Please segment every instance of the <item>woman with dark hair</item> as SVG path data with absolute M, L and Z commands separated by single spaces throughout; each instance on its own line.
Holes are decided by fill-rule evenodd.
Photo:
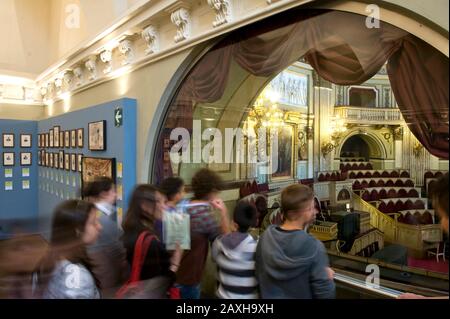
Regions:
M 86 250 L 86 246 L 95 242 L 101 230 L 101 226 L 96 219 L 96 212 L 94 204 L 79 200 L 67 200 L 58 206 L 55 210 L 53 218 L 49 250 L 47 254 L 33 278 L 35 295 L 47 299 L 96 299 L 101 298 L 98 289 L 98 283 L 91 269 L 91 264 L 87 256 Z
M 162 231 L 162 215 L 165 208 L 165 196 L 154 187 L 145 183 L 136 187 L 132 195 L 127 213 L 122 225 L 124 231 L 123 242 L 126 249 L 127 260 L 132 266 L 136 243 L 139 237 L 143 232 L 152 237 L 148 250 L 145 256 L 140 276 L 140 280 L 144 281 L 153 278 L 162 276 L 168 278 L 168 288 L 175 280 L 175 274 L 178 269 L 183 251 L 179 247 L 172 253 L 168 252 L 161 241 Z M 153 291 L 144 292 L 140 292 L 141 297 L 149 296 L 153 297 L 159 295 Z
M 83 190 L 83 197 L 87 199 L 94 204 L 97 210 L 97 218 L 102 227 L 102 231 L 98 239 L 94 244 L 87 247 L 88 254 L 92 261 L 93 271 L 100 282 L 102 289 L 102 294 L 103 298 L 108 298 L 113 297 L 118 288 L 122 285 L 126 278 L 128 271 L 125 249 L 121 240 L 122 232 L 119 228 L 115 219 L 114 212 L 114 205 L 117 197 L 115 184 L 113 180 L 107 177 L 98 177 L 86 185 Z

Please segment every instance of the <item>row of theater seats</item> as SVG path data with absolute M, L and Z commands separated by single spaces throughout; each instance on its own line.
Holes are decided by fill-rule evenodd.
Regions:
M 340 162 L 366 162 L 366 159 L 362 157 L 341 157 L 340 160 Z
M 441 171 L 426 171 L 424 174 L 424 184 L 426 184 L 426 180 L 429 179 L 436 178 L 436 179 L 441 177 L 447 172 Z
M 378 206 L 378 210 L 386 214 L 396 213 L 400 211 L 407 210 L 416 210 L 425 209 L 425 204 L 422 200 L 411 198 L 406 199 L 402 198 L 392 198 L 390 199 L 382 199 Z
M 254 181 L 252 183 L 248 182 L 241 186 L 239 192 L 240 199 L 255 193 L 264 193 L 269 191 L 269 187 L 267 183 L 262 184 L 258 184 L 256 183 L 258 182 Z
M 404 170 L 400 171 L 396 170 L 369 170 L 365 171 L 349 171 L 348 176 L 350 179 L 363 178 L 375 178 L 380 177 L 385 178 L 389 177 L 394 178 L 400 177 L 405 178 L 409 178 L 410 176 L 409 172 Z
M 411 179 L 407 178 L 361 178 L 363 179 L 358 179 L 353 182 L 352 186 L 354 190 L 358 190 L 363 189 L 370 187 L 414 187 L 414 183 Z
M 373 168 L 372 164 L 369 162 L 351 163 L 345 162 L 341 162 L 340 165 L 340 169 L 341 171 L 346 172 L 352 170 L 372 170 Z
M 349 175 L 345 172 L 335 171 L 329 171 L 325 172 L 319 172 L 318 175 L 318 180 L 319 182 L 330 181 L 342 181 L 347 179 L 347 175 Z
M 416 225 L 423 224 L 421 225 L 433 224 L 433 217 L 431 213 L 427 211 L 423 213 L 422 213 L 418 211 L 413 211 L 411 212 L 409 211 L 405 214 L 401 214 L 403 215 L 398 216 L 397 220 L 398 222 L 412 225 Z
M 387 188 L 378 187 L 376 188 L 366 188 L 364 192 L 361 196 L 363 200 L 368 201 L 376 201 L 381 199 L 392 198 L 411 198 L 420 197 L 417 189 L 410 187 L 405 187 L 407 188 L 401 187 L 392 188 L 386 187 Z

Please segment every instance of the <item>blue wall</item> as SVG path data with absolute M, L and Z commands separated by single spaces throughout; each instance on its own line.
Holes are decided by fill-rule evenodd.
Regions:
M 38 214 L 37 201 L 38 178 L 37 153 L 37 141 L 36 137 L 37 129 L 37 121 L 3 120 L 0 119 L 0 139 L 3 133 L 14 133 L 14 148 L 3 148 L 2 140 L 0 140 L 0 169 L 0 232 L 9 233 L 14 224 L 23 225 L 28 231 L 37 231 L 36 225 Z M 6 167 L 3 166 L 3 152 L 15 152 L 15 165 Z M 20 148 L 20 134 L 32 134 L 32 148 Z M 20 152 L 32 152 L 32 166 L 20 166 Z M 5 190 L 5 181 L 13 181 L 13 190 L 9 191 Z M 5 178 L 5 169 L 13 169 L 13 178 Z M 22 189 L 22 182 L 27 179 L 30 183 L 30 189 Z M 29 168 L 29 177 L 22 177 L 22 168 Z
M 122 178 L 116 177 L 116 184 L 122 188 L 122 200 L 117 201 L 118 211 L 126 212 L 128 201 L 136 182 L 136 100 L 124 98 L 40 121 L 30 121 L 0 120 L 0 138 L 2 133 L 13 133 L 15 137 L 15 147 L 4 149 L 0 140 L 0 148 L 2 152 L 15 152 L 15 166 L 6 168 L 13 168 L 13 178 L 5 178 L 5 170 L 2 153 L 0 160 L 0 237 L 7 235 L 13 231 L 13 226 L 19 224 L 25 231 L 40 232 L 45 236 L 49 235 L 52 213 L 56 205 L 63 200 L 71 198 L 79 198 L 81 187 L 81 173 L 60 169 L 38 166 L 38 134 L 47 133 L 55 126 L 60 126 L 61 131 L 84 128 L 84 148 L 45 148 L 46 152 L 57 153 L 62 150 L 66 153 L 82 154 L 89 157 L 115 158 L 116 163 L 122 163 Z M 106 120 L 106 151 L 88 151 L 88 123 Z M 20 164 L 20 151 L 32 152 L 32 164 L 29 177 L 22 177 L 22 168 Z M 32 134 L 32 148 L 20 148 L 20 134 Z M 114 120 L 114 112 L 115 108 L 122 108 L 123 114 L 123 125 L 116 128 Z M 5 191 L 5 181 L 13 181 L 13 191 Z M 22 180 L 30 180 L 30 189 L 26 190 L 22 189 Z
M 84 128 L 84 148 L 47 148 L 46 152 L 57 152 L 62 149 L 66 153 L 82 154 L 89 157 L 115 158 L 116 163 L 123 163 L 123 178 L 116 178 L 117 186 L 122 185 L 123 191 L 123 200 L 117 202 L 117 207 L 125 213 L 130 194 L 136 182 L 136 99 L 121 99 L 43 120 L 38 123 L 38 133 L 46 133 L 55 126 L 59 126 L 62 131 Z M 39 166 L 39 216 L 41 220 L 41 230 L 44 234 L 48 232 L 50 226 L 51 214 L 56 205 L 64 199 L 79 197 L 81 188 L 81 173 Z M 106 119 L 106 151 L 88 151 L 88 123 Z M 123 109 L 123 124 L 119 127 L 114 126 L 114 111 L 117 107 Z

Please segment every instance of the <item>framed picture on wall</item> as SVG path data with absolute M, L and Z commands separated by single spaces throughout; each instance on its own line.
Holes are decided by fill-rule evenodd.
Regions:
M 54 168 L 58 169 L 59 167 L 59 155 L 58 153 L 54 153 L 53 156 L 54 159 L 53 160 Z
M 115 162 L 115 158 L 102 158 L 86 157 L 82 157 L 82 189 L 84 184 L 90 182 L 97 177 L 108 177 L 115 181 L 115 169 L 116 167 Z
M 10 133 L 3 133 L 3 140 L 2 142 L 3 148 L 13 148 L 15 146 L 14 143 L 14 134 Z
M 50 161 L 49 159 L 50 153 L 46 152 L 45 155 L 45 166 L 48 167 L 50 166 Z
M 77 144 L 78 148 L 83 148 L 84 146 L 84 128 L 80 128 L 78 129 L 77 130 Z
M 59 141 L 60 145 L 59 146 L 60 148 L 64 148 L 65 145 L 63 144 L 65 143 L 64 140 L 64 131 L 60 131 L 59 136 Z
M 70 156 L 69 156 L 70 154 L 69 153 L 65 153 L 64 156 L 64 166 L 65 170 L 70 171 Z
M 49 153 L 49 165 L 47 165 L 51 168 L 55 167 L 54 166 L 54 156 L 53 158 L 54 153 Z
M 53 131 L 54 129 L 54 147 L 58 148 L 59 146 L 60 148 L 60 126 L 54 126 Z
M 78 168 L 78 172 L 80 172 L 81 174 L 82 170 L 82 162 L 83 154 L 77 154 L 77 160 Z
M 14 166 L 15 164 L 15 153 L 11 152 L 4 152 L 3 155 L 3 166 Z
M 107 121 L 103 120 L 101 121 L 93 122 L 89 123 L 88 132 L 88 142 L 89 150 L 94 151 L 102 151 L 106 150 L 106 122 Z
M 75 153 L 74 153 L 72 154 L 71 155 L 71 170 L 73 171 L 77 171 L 77 164 L 76 166 L 77 162 L 76 164 L 77 157 Z
M 68 130 L 64 132 L 64 138 L 65 142 L 64 144 L 65 148 L 70 148 L 70 131 Z
M 46 154 L 45 150 L 41 150 L 41 166 L 45 166 L 44 167 L 46 166 L 45 158 L 45 154 Z
M 53 129 L 50 129 L 49 134 L 49 147 L 52 148 L 54 147 L 54 136 Z
M 41 146 L 41 134 L 38 134 L 37 137 L 38 148 L 42 147 Z
M 59 153 L 59 169 L 64 169 L 64 151 L 60 150 Z
M 30 134 L 20 134 L 20 147 L 23 148 L 31 148 L 32 146 L 32 135 Z
M 276 128 L 278 131 L 278 164 L 276 172 L 272 173 L 270 176 L 271 180 L 284 179 L 288 179 L 293 178 L 294 174 L 294 166 L 295 168 L 294 159 L 294 127 L 290 125 L 280 127 Z
M 32 156 L 31 152 L 21 152 L 20 155 L 20 165 L 23 166 L 31 166 L 32 164 Z
M 76 148 L 77 146 L 77 138 L 76 134 L 77 136 L 76 130 L 72 130 L 70 131 L 71 133 L 71 146 L 72 148 Z

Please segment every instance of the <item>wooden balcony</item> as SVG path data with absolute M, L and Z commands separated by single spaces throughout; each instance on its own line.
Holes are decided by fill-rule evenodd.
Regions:
M 339 116 L 342 120 L 343 118 L 347 123 L 368 124 L 385 124 L 398 125 L 403 122 L 403 118 L 398 108 L 371 108 L 348 106 L 335 106 L 335 116 Z

